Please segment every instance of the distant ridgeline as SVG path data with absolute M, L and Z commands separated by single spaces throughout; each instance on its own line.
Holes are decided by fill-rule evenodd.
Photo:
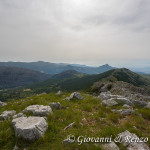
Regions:
M 74 70 L 82 73 L 89 74 L 99 74 L 115 68 L 110 66 L 107 64 L 102 66 L 96 67 L 92 67 L 81 65 L 68 64 L 62 63 L 53 63 L 47 62 L 40 61 L 36 62 L 27 62 L 29 63 L 25 62 L 0 62 L 0 66 L 7 66 L 23 68 L 30 69 L 46 73 L 51 74 L 57 74 L 67 70 Z

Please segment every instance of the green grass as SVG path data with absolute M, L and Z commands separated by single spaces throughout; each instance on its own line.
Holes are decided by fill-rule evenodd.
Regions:
M 125 118 L 121 115 L 112 112 L 110 107 L 108 108 L 102 105 L 100 100 L 90 95 L 83 93 L 81 94 L 85 97 L 84 100 L 74 100 L 69 102 L 62 99 L 69 96 L 71 93 L 64 93 L 59 96 L 54 93 L 49 94 L 29 97 L 24 99 L 24 101 L 19 100 L 13 101 L 9 101 L 7 106 L 0 108 L 0 114 L 6 110 L 14 110 L 18 113 L 25 109 L 27 106 L 36 104 L 43 105 L 49 105 L 50 102 L 60 102 L 63 107 L 59 110 L 53 110 L 53 115 L 49 115 L 47 119 L 48 125 L 48 129 L 43 137 L 34 142 L 29 142 L 22 139 L 16 138 L 14 131 L 11 126 L 11 120 L 7 121 L 0 122 L 0 149 L 5 150 L 12 150 L 16 144 L 20 149 L 26 148 L 28 150 L 73 150 L 77 149 L 84 150 L 91 150 L 95 149 L 100 150 L 102 145 L 100 143 L 100 147 L 95 145 L 92 143 L 79 145 L 75 143 L 64 146 L 62 142 L 67 136 L 71 134 L 75 136 L 76 138 L 81 135 L 85 136 L 94 137 L 109 137 L 116 138 L 117 134 L 126 130 L 135 133 L 139 136 L 145 137 L 150 135 L 150 127 L 146 124 L 150 124 L 149 117 L 149 110 L 145 109 L 138 109 L 136 113 L 132 115 Z M 64 132 L 64 128 L 74 121 L 75 123 L 73 126 L 65 131 Z M 141 113 L 144 118 L 139 117 L 137 113 Z M 111 108 L 114 109 L 118 109 L 122 106 L 118 106 Z M 81 121 L 84 117 L 87 121 Z M 120 149 L 123 149 L 121 144 L 119 145 Z M 27 114 L 28 116 L 33 114 Z

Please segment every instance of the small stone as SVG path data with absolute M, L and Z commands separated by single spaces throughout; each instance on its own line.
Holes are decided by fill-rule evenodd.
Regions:
M 56 94 L 57 95 L 61 95 L 62 93 L 63 92 L 59 90 Z
M 70 99 L 71 101 L 74 97 L 75 98 L 79 100 L 82 100 L 83 98 L 83 97 L 79 92 L 75 92 L 70 95 Z
M 50 103 L 50 106 L 53 108 L 58 109 L 56 110 L 61 109 L 61 107 L 60 102 L 54 102 Z
M 132 101 L 134 105 L 141 107 L 144 107 L 148 105 L 145 101 L 135 100 L 133 101 Z
M 129 105 L 125 104 L 121 107 L 126 108 L 131 108 Z
M 62 100 L 70 101 L 70 97 L 67 97 Z
M 14 150 L 18 150 L 19 149 L 18 146 L 14 145 L 16 146 L 12 149 Z
M 123 109 L 116 111 L 123 115 L 130 115 L 134 113 L 134 110 L 130 109 Z

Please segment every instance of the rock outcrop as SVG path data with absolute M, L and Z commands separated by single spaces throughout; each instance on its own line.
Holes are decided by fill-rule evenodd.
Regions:
M 15 112 L 17 111 L 12 110 L 10 111 L 4 111 L 0 116 L 0 120 L 8 120 L 17 113 Z
M 100 93 L 100 95 L 98 97 L 99 99 L 103 101 L 103 100 L 107 100 L 111 98 L 111 94 L 108 90 L 108 92 L 104 92 Z
M 72 100 L 74 98 L 80 100 L 84 99 L 83 98 L 83 97 L 79 92 L 75 92 L 70 95 L 70 100 Z
M 34 114 L 32 115 L 39 116 L 46 116 L 50 114 L 53 114 L 52 110 L 50 106 L 36 105 L 30 105 L 32 106 L 28 106 L 25 110 L 24 108 L 23 112 L 31 112 Z
M 48 125 L 46 121 L 43 117 L 20 117 L 12 120 L 12 125 L 14 129 L 16 137 L 25 139 L 26 140 L 32 141 L 36 140 L 42 136 L 46 131 L 48 127 Z

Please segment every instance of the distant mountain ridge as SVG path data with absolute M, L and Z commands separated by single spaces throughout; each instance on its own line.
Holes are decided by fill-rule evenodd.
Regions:
M 18 86 L 23 86 L 35 83 L 40 81 L 45 80 L 51 77 L 51 75 L 28 69 L 19 68 L 15 67 L 1 66 L 0 67 L 0 89 L 11 88 L 20 87 Z
M 96 67 L 92 67 L 83 65 L 73 64 L 58 63 L 54 63 L 39 61 L 37 62 L 0 62 L 0 66 L 9 66 L 23 68 L 29 69 L 42 72 L 50 74 L 57 74 L 67 70 L 74 70 L 82 73 L 89 74 L 98 74 L 108 71 L 112 69 L 115 69 L 115 67 L 112 67 L 107 64 L 106 64 L 102 66 Z

